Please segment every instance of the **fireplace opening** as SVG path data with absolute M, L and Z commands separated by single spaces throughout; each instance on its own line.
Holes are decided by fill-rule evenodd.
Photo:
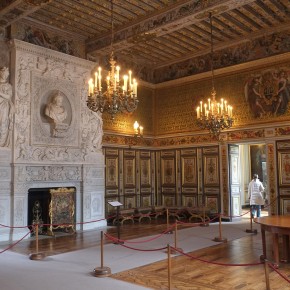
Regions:
M 75 197 L 76 187 L 54 187 L 52 188 L 32 188 L 28 190 L 28 225 L 32 232 L 32 235 L 35 235 L 36 225 L 38 226 L 38 234 L 43 235 L 53 235 L 57 232 L 75 233 Z

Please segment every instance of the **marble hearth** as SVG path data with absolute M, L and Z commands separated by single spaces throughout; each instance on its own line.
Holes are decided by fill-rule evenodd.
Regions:
M 87 88 L 86 84 L 94 64 L 88 61 L 57 52 L 20 41 L 14 40 L 10 45 L 10 80 L 13 90 L 13 104 L 14 116 L 9 127 L 12 132 L 10 142 L 0 149 L 0 225 L 0 241 L 9 241 L 21 239 L 28 232 L 28 189 L 66 187 L 72 187 L 76 189 L 75 198 L 77 230 L 91 229 L 105 225 L 104 214 L 104 157 L 102 151 L 102 143 L 103 127 L 101 115 L 91 112 L 86 105 Z M 57 121 L 48 111 L 49 105 L 54 103 L 55 95 L 61 95 L 63 115 Z M 96 223 L 90 221 L 102 220 Z

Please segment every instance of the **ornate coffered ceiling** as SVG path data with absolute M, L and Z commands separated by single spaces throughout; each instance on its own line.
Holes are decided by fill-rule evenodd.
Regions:
M 113 46 L 115 51 L 121 59 L 129 60 L 133 63 L 156 69 L 209 53 L 210 49 L 210 37 L 209 12 L 213 13 L 213 22 L 214 44 L 215 50 L 231 47 L 247 41 L 256 39 L 263 36 L 290 30 L 289 0 L 114 0 L 114 42 Z M 110 53 L 111 35 L 111 0 L 1 0 L 0 7 L 0 27 L 8 27 L 15 22 L 28 21 L 37 25 L 42 25 L 59 33 L 69 34 L 75 39 L 85 41 L 87 54 L 96 57 L 105 57 Z

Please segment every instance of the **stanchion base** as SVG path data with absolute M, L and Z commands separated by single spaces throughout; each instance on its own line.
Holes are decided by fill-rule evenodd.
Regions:
M 97 277 L 107 277 L 111 275 L 111 269 L 108 267 L 96 267 L 94 270 L 94 275 Z
M 43 253 L 33 253 L 29 255 L 29 259 L 32 260 L 41 260 L 45 258 L 45 254 Z
M 209 223 L 200 223 L 200 227 L 209 227 Z
M 227 242 L 227 238 L 217 237 L 216 236 L 213 240 L 213 241 L 218 242 L 228 243 Z
M 265 261 L 265 256 L 264 255 L 260 255 L 260 261 L 263 262 Z
M 248 233 L 252 233 L 257 234 L 258 232 L 255 228 L 254 230 L 252 229 L 246 229 L 246 231 L 244 232 Z
M 180 252 L 183 252 L 183 249 L 179 248 L 176 248 L 176 251 L 174 248 L 170 247 L 170 254 L 180 254 Z
M 119 245 L 120 244 L 124 244 L 124 241 L 118 241 L 120 240 L 116 241 L 112 244 Z

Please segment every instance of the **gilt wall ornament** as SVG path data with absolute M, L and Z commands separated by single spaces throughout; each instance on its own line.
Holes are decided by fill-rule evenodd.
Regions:
M 274 116 L 281 115 L 285 114 L 288 110 L 288 104 L 290 100 L 290 82 L 288 78 L 290 72 L 289 68 L 280 69 L 278 70 L 270 70 L 264 71 L 249 78 L 245 86 L 245 97 L 255 118 L 262 118 Z

